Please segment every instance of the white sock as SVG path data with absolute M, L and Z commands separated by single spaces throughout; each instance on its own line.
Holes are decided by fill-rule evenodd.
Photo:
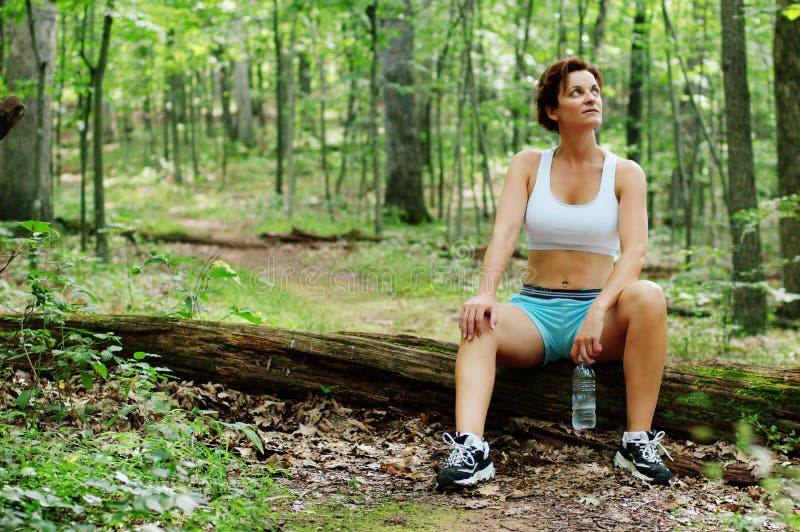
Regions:
M 626 431 L 623 435 L 622 439 L 624 442 L 641 441 L 649 441 L 649 437 L 646 431 L 634 431 L 630 432 Z
M 466 435 L 467 437 L 465 440 L 464 445 L 467 447 L 473 447 L 479 449 L 483 449 L 483 439 L 473 433 L 467 432 L 463 433 L 459 433 L 460 436 Z

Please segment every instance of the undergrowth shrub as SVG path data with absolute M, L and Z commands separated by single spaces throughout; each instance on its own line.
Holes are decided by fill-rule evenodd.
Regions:
M 234 446 L 242 445 L 242 437 L 263 453 L 263 446 L 256 432 L 246 424 L 221 421 L 213 411 L 184 410 L 164 391 L 170 370 L 151 364 L 158 355 L 141 352 L 124 355 L 120 338 L 111 332 L 98 333 L 67 326 L 70 313 L 90 311 L 97 298 L 66 274 L 71 265 L 59 257 L 60 236 L 48 223 L 26 222 L 0 232 L 0 278 L 15 261 L 27 260 L 24 297 L 3 295 L 23 284 L 17 279 L 0 286 L 0 319 L 6 323 L 0 341 L 0 529 L 91 530 L 98 526 L 127 529 L 145 524 L 177 528 L 202 526 L 212 519 L 219 524 L 241 522 L 243 512 L 269 523 L 270 508 L 253 508 L 254 503 L 228 508 L 230 500 L 242 494 L 241 485 L 252 492 L 247 497 L 262 497 L 275 490 L 268 470 L 260 471 L 235 453 Z M 187 277 L 192 281 L 182 293 L 184 304 L 170 313 L 183 317 L 195 317 L 208 293 L 211 280 L 235 278 L 235 272 L 220 260 Z M 174 260 L 155 255 L 153 262 L 175 264 Z

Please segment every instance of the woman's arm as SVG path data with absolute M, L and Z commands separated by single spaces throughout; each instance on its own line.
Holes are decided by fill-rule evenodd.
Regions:
M 488 313 L 490 320 L 490 325 L 493 329 L 497 323 L 496 302 L 496 292 L 506 266 L 516 246 L 523 221 L 527 204 L 531 179 L 531 172 L 537 168 L 540 154 L 532 151 L 524 151 L 515 155 L 510 162 L 503 189 L 498 202 L 497 213 L 490 242 L 485 252 L 479 285 L 478 294 L 463 305 L 459 314 L 459 328 L 464 339 L 471 340 L 478 331 L 477 323 Z
M 585 362 L 592 363 L 594 356 L 602 350 L 600 338 L 606 313 L 615 305 L 624 288 L 636 281 L 645 263 L 648 234 L 646 203 L 647 189 L 644 172 L 639 165 L 632 161 L 621 161 L 617 172 L 616 181 L 619 198 L 619 214 L 618 223 L 621 254 L 600 293 L 590 308 L 573 344 L 571 355 L 576 363 L 580 362 L 579 357 Z

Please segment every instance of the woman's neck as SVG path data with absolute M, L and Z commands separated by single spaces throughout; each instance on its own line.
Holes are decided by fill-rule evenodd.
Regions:
M 596 142 L 594 130 L 586 130 L 577 132 L 562 132 L 560 135 L 560 143 L 555 154 L 560 158 L 572 161 L 585 161 L 602 152 Z

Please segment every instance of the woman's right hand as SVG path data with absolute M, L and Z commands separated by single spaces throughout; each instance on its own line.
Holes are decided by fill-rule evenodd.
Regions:
M 488 294 L 479 294 L 462 305 L 459 315 L 459 327 L 463 339 L 470 341 L 476 336 L 480 336 L 479 322 L 483 320 L 484 316 L 488 315 L 491 330 L 495 329 L 497 322 L 497 306 L 495 296 Z

